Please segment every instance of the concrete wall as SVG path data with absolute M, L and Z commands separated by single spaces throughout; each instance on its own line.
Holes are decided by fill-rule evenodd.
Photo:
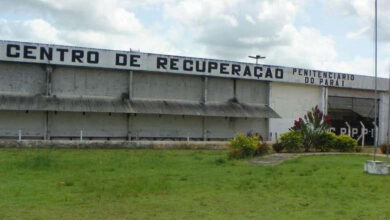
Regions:
M 238 132 L 246 134 L 246 133 L 259 134 L 263 137 L 264 140 L 268 140 L 268 120 L 270 119 L 252 119 L 239 118 L 235 119 L 236 124 L 235 125 L 235 132 L 238 133 Z
M 203 90 L 203 86 L 201 77 L 189 76 L 185 76 L 169 74 L 139 72 L 135 72 L 133 76 L 133 98 L 136 99 L 173 100 L 191 101 L 200 102 L 202 99 Z
M 208 78 L 207 93 L 207 101 L 212 102 L 225 102 L 231 100 L 234 96 L 234 80 L 232 79 L 210 77 Z
M 181 117 L 183 116 L 155 115 L 143 115 L 137 114 L 136 116 L 132 114 L 130 117 L 130 131 L 132 138 L 136 137 L 143 138 L 186 138 L 188 137 L 193 138 L 202 139 L 203 133 L 202 121 L 201 117 L 189 116 Z
M 242 133 L 246 134 L 249 133 L 256 134 L 260 134 L 264 139 L 268 139 L 268 126 L 267 119 L 256 119 L 234 118 L 211 118 L 207 117 L 205 121 L 205 126 L 207 138 L 215 138 L 219 139 L 235 137 L 238 133 Z
M 31 95 L 44 94 L 46 90 L 46 74 L 44 70 L 43 66 L 35 64 L 17 63 L 0 62 L 0 93 L 5 94 L 10 94 Z
M 222 78 L 208 77 L 208 87 L 207 85 L 208 92 L 207 101 L 214 102 L 225 102 L 233 99 L 234 97 L 240 102 L 251 104 L 268 104 L 269 87 L 268 82 L 256 81 L 248 80 L 228 79 Z
M 52 76 L 52 94 L 61 97 L 79 97 L 83 96 L 92 97 L 94 96 L 99 97 L 121 98 L 122 93 L 128 93 L 129 75 L 128 71 L 113 70 L 69 67 L 62 66 L 54 69 Z
M 79 137 L 81 129 L 83 132 L 83 136 L 87 138 L 88 137 L 102 138 L 107 137 L 111 137 L 113 138 L 118 137 L 127 138 L 127 115 L 125 114 L 94 113 L 68 112 L 49 112 L 49 134 L 51 138 L 66 137 Z
M 236 83 L 236 95 L 237 99 L 241 102 L 255 104 L 268 104 L 269 98 L 269 91 L 268 82 L 255 81 L 247 80 L 237 80 Z
M 272 140 L 275 140 L 275 132 L 279 137 L 281 133 L 287 132 L 289 128 L 293 126 L 293 122 L 299 118 L 299 117 L 303 117 L 306 112 L 310 110 L 317 105 L 320 106 L 322 102 L 322 91 L 321 87 L 312 86 L 306 85 L 290 84 L 284 83 L 270 83 L 270 105 L 281 117 L 281 119 L 269 119 L 269 130 L 272 135 Z
M 10 137 L 17 138 L 20 130 L 21 130 L 22 137 L 37 138 L 43 138 L 45 132 L 45 128 L 46 116 L 44 112 L 40 112 L 28 111 L 30 112 L 22 111 L 0 111 L 0 137 Z
M 50 66 L 34 64 L 0 62 L 0 95 L 14 95 L 33 96 L 38 95 L 74 98 L 124 99 L 129 97 L 133 99 L 162 100 L 171 100 L 187 102 L 227 102 L 235 98 L 240 102 L 251 104 L 267 104 L 269 86 L 267 82 L 210 77 L 206 79 L 198 76 L 189 76 L 173 74 L 144 72 L 63 66 Z M 0 111 L 0 137 L 17 137 L 20 129 L 23 136 L 58 139 L 79 138 L 81 130 L 85 139 L 113 138 L 124 139 L 129 137 L 136 138 L 161 138 L 224 139 L 234 137 L 238 132 L 245 133 L 251 132 L 260 134 L 266 138 L 268 134 L 268 121 L 263 119 L 228 118 L 220 117 L 183 116 L 132 114 L 99 113 L 83 112 L 28 112 L 27 114 L 23 111 Z

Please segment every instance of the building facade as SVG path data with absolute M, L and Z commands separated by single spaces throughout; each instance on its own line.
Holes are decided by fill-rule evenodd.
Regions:
M 365 133 L 367 144 L 375 135 L 372 122 L 375 114 L 374 78 L 368 76 L 275 66 L 261 65 L 228 61 L 143 53 L 130 51 L 120 51 L 5 41 L 0 41 L 0 138 L 14 139 L 21 135 L 26 139 L 77 139 L 82 135 L 85 139 L 124 140 L 144 139 L 157 140 L 224 140 L 235 136 L 238 132 L 258 134 L 267 140 L 274 140 L 293 125 L 293 121 L 300 117 L 317 104 L 324 112 L 328 112 L 335 125 L 334 129 L 335 133 L 347 133 L 356 138 Z M 383 144 L 387 139 L 388 115 L 388 79 L 379 79 L 378 86 L 379 141 Z M 360 122 L 367 128 L 362 130 Z

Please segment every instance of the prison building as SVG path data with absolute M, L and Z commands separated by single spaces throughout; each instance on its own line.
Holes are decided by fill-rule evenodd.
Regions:
M 378 95 L 375 99 L 374 85 L 375 81 L 373 77 L 342 73 L 246 63 L 239 62 L 126 51 L 121 51 L 8 41 L 0 41 L 0 139 L 15 139 L 22 135 L 24 139 L 65 140 L 77 139 L 82 135 L 85 139 L 118 140 L 225 140 L 233 137 L 238 133 L 248 133 L 260 135 L 266 140 L 275 140 L 292 126 L 294 121 L 316 105 L 330 116 L 336 133 L 346 133 L 358 139 L 363 132 L 368 142 L 374 140 L 375 132 L 373 120 L 375 114 L 374 101 L 378 102 L 377 114 L 379 123 L 378 136 L 380 142 L 385 142 L 387 138 L 389 97 L 387 79 L 378 80 Z

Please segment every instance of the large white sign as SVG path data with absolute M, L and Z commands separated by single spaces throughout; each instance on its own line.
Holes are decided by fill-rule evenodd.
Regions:
M 4 61 L 38 63 L 60 65 L 80 66 L 102 68 L 107 68 L 128 70 L 158 72 L 211 76 L 283 82 L 307 84 L 321 86 L 353 88 L 370 89 L 374 89 L 374 81 L 373 77 L 355 75 L 351 74 L 322 71 L 294 68 L 264 65 L 218 60 L 174 56 L 144 53 L 129 51 L 120 51 L 97 49 L 42 44 L 6 41 L 0 41 L 0 60 Z M 378 88 L 383 90 L 387 89 L 387 82 L 381 82 Z

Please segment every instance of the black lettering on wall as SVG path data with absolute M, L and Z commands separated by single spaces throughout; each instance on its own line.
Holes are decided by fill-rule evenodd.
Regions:
M 173 59 L 170 59 L 170 69 L 173 70 L 178 70 L 179 68 L 178 69 L 177 64 L 179 60 L 175 58 L 171 58 Z
M 279 79 L 283 79 L 283 74 L 284 76 L 283 69 L 281 69 L 277 68 L 275 74 L 275 78 Z
M 119 66 L 126 66 L 127 64 L 127 55 L 125 54 L 116 54 L 116 60 L 115 64 Z
M 240 75 L 241 67 L 241 66 L 236 64 L 232 64 L 232 75 L 238 75 L 239 76 Z
M 227 69 L 229 65 L 230 64 L 224 63 L 220 63 L 220 74 L 229 74 L 229 73 Z
M 20 46 L 19 45 L 9 44 L 7 46 L 6 53 L 7 57 L 17 58 L 20 57 L 20 52 L 19 54 L 20 49 Z
M 166 69 L 166 64 L 167 66 L 168 62 L 167 58 L 161 57 L 157 57 L 157 69 L 164 68 L 162 69 Z
M 60 52 L 60 61 L 64 61 L 65 53 L 69 51 L 70 50 L 66 49 L 57 48 L 56 51 Z
M 48 48 L 48 50 L 44 47 L 40 47 L 40 60 L 44 60 L 45 58 L 50 61 L 53 59 L 53 48 Z
M 206 68 L 206 64 L 205 61 L 200 61 L 196 61 L 196 71 L 199 72 L 205 72 Z M 202 66 L 199 64 L 202 62 Z
M 135 67 L 140 67 L 140 64 L 138 62 L 141 57 L 140 55 L 130 55 L 130 66 Z
M 77 62 L 82 63 L 83 63 L 82 59 L 84 56 L 84 51 L 80 50 L 72 50 L 72 62 L 76 62 L 77 59 Z
M 273 78 L 271 68 L 268 67 L 266 71 L 265 78 Z
M 24 46 L 23 54 L 23 58 L 28 59 L 36 59 L 36 56 L 32 55 L 33 54 L 33 50 L 35 50 L 38 48 L 35 46 Z
M 243 76 L 251 76 L 251 71 L 248 65 L 247 67 L 246 65 Z
M 263 72 L 263 68 L 259 66 L 256 66 L 254 69 L 254 76 L 258 78 L 262 77 L 263 75 L 262 70 Z
M 99 62 L 99 53 L 96 51 L 88 51 L 87 54 L 87 63 L 96 64 Z
M 209 62 L 208 65 L 208 73 L 211 73 L 212 70 L 216 70 L 218 66 L 219 65 L 215 62 Z
M 186 71 L 193 71 L 193 61 L 191 60 L 184 60 L 183 63 L 183 69 Z

